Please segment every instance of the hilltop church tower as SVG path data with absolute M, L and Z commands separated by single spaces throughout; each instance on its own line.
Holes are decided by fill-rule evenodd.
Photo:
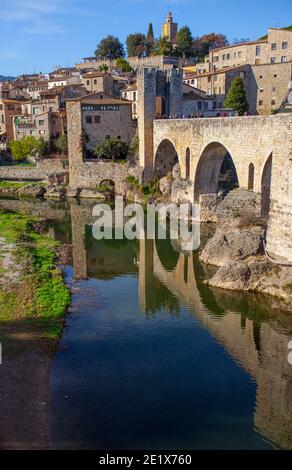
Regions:
M 162 29 L 162 38 L 164 38 L 168 40 L 171 44 L 175 44 L 176 43 L 176 39 L 178 28 L 178 24 L 173 22 L 172 12 L 169 12 L 167 15 L 166 22 L 163 24 Z

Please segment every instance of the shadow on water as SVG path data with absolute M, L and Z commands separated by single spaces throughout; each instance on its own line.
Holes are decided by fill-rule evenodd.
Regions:
M 89 203 L 73 201 L 62 206 L 51 203 L 29 205 L 21 202 L 18 208 L 46 218 L 50 221 L 51 234 L 65 243 L 72 241 L 72 267 L 66 266 L 67 281 L 72 286 L 72 306 L 58 351 L 55 356 L 51 373 L 50 405 L 51 409 L 51 448 L 127 449 L 138 448 L 240 449 L 292 448 L 292 369 L 287 360 L 288 343 L 292 336 L 292 317 L 279 311 L 274 299 L 259 295 L 237 293 L 208 288 L 202 282 L 213 273 L 199 262 L 197 252 L 185 253 L 168 240 L 94 240 L 91 233 L 93 201 Z M 17 205 L 13 200 L 14 211 Z

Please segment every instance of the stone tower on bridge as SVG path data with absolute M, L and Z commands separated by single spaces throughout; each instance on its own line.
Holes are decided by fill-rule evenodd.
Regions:
M 155 118 L 161 118 L 164 116 L 175 116 L 180 117 L 182 112 L 182 100 L 183 88 L 182 71 L 175 68 L 165 71 L 144 68 L 138 71 L 137 82 L 137 86 L 139 99 L 138 108 L 139 140 L 139 157 L 141 172 L 141 179 L 147 180 L 152 177 L 153 161 L 153 122 Z

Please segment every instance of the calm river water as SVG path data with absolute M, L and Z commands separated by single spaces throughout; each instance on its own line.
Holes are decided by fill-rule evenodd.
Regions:
M 72 304 L 60 344 L 53 361 L 50 385 L 50 448 L 105 449 L 247 449 L 292 448 L 292 367 L 288 362 L 288 343 L 292 338 L 292 317 L 272 308 L 273 300 L 267 297 L 208 289 L 202 282 L 211 274 L 198 260 L 198 253 L 183 253 L 168 240 L 148 240 L 134 241 L 120 240 L 96 241 L 92 236 L 92 203 L 55 204 L 46 202 L 36 204 L 22 202 L 22 208 L 49 219 L 51 235 L 63 242 L 72 242 L 72 260 L 65 268 L 67 280 L 73 291 Z M 210 227 L 202 227 L 203 240 L 210 236 Z

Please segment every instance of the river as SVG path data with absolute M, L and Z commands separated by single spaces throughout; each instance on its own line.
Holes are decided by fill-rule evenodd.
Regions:
M 49 220 L 50 234 L 64 243 L 72 243 L 72 258 L 64 268 L 66 279 L 72 290 L 72 302 L 58 349 L 54 356 L 50 375 L 49 424 L 50 449 L 262 449 L 277 448 L 292 449 L 292 366 L 288 362 L 288 343 L 292 338 L 292 316 L 275 309 L 273 300 L 269 297 L 210 289 L 202 281 L 210 275 L 209 268 L 200 264 L 197 252 L 185 253 L 168 240 L 95 240 L 92 235 L 92 209 L 94 202 L 69 203 L 0 201 L 0 209 L 24 210 Z M 209 237 L 212 230 L 209 226 L 202 226 L 203 241 Z

